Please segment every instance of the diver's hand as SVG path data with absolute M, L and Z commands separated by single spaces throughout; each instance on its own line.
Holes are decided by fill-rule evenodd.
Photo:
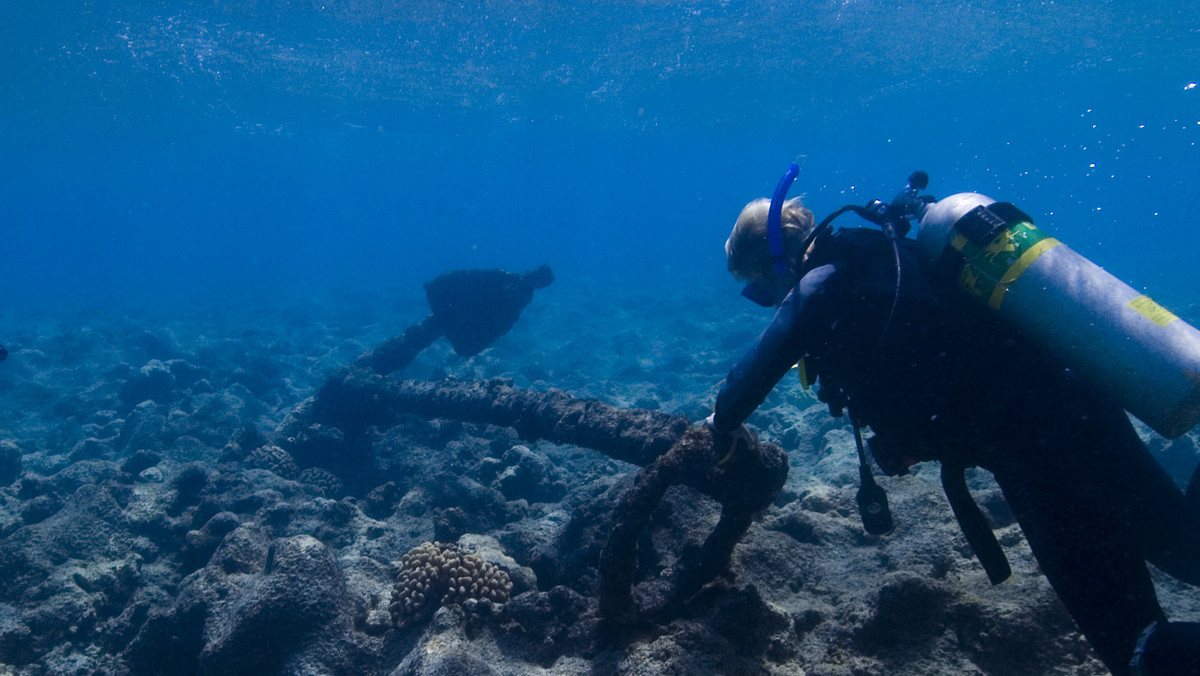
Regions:
M 715 426 L 715 413 L 704 420 L 704 426 L 709 429 L 713 436 L 713 441 L 715 450 L 720 459 L 718 464 L 726 462 L 735 455 L 745 450 L 757 451 L 759 447 L 759 442 L 755 433 L 743 424 L 732 432 L 721 432 Z

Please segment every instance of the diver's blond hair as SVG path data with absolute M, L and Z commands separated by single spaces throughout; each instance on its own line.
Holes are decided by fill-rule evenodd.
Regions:
M 757 279 L 769 273 L 771 267 L 769 245 L 767 237 L 767 219 L 770 203 L 769 199 L 761 198 L 748 203 L 742 210 L 725 245 L 728 269 L 739 280 Z M 783 202 L 781 213 L 782 235 L 785 255 L 790 273 L 796 275 L 804 241 L 813 230 L 814 214 L 803 205 L 800 198 L 794 198 Z

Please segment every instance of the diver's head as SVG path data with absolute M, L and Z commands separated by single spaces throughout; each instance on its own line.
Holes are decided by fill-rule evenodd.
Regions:
M 779 305 L 799 278 L 804 244 L 814 227 L 814 214 L 803 206 L 800 197 L 783 201 L 781 215 L 781 232 L 786 271 L 781 273 L 773 270 L 768 233 L 768 214 L 771 200 L 761 198 L 751 202 L 743 208 L 725 245 L 728 269 L 738 281 L 748 282 L 742 294 L 763 306 Z

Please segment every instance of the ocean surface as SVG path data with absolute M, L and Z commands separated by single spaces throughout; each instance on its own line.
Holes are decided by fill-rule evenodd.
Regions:
M 913 169 L 929 171 L 934 196 L 973 190 L 1016 203 L 1059 238 L 1184 313 L 1199 280 L 1194 260 L 1200 153 L 1200 20 L 1190 2 L 734 2 L 443 2 L 200 0 L 193 2 L 6 2 L 0 10 L 0 207 L 5 229 L 0 265 L 6 305 L 145 306 L 254 295 L 277 298 L 343 290 L 408 287 L 449 268 L 553 266 L 562 284 L 671 289 L 697 287 L 726 294 L 721 246 L 741 205 L 769 192 L 790 161 L 802 166 L 795 189 L 820 216 L 845 203 L 892 197 Z
M 717 502 L 673 488 L 640 532 L 634 597 L 642 614 L 628 642 L 606 644 L 597 607 L 600 550 L 637 467 L 609 454 L 440 410 L 430 420 L 387 402 L 395 384 L 502 382 L 542 396 L 579 397 L 701 421 L 719 384 L 770 317 L 744 300 L 725 268 L 723 244 L 743 204 L 769 194 L 792 161 L 801 169 L 793 190 L 821 217 L 844 205 L 894 197 L 914 169 L 928 171 L 933 196 L 972 191 L 1017 204 L 1043 229 L 1194 324 L 1200 324 L 1200 12 L 1187 0 L 922 1 L 578 0 L 211 0 L 135 2 L 0 0 L 0 342 L 11 351 L 0 372 L 0 674 L 531 674 L 573 676 L 713 673 L 791 675 L 1107 674 L 1049 587 L 991 475 L 972 471 L 969 482 L 1014 567 L 1011 582 L 990 586 L 945 503 L 935 466 L 925 462 L 904 478 L 883 477 L 898 527 L 883 538 L 864 533 L 855 504 L 859 469 L 849 428 L 789 377 L 747 422 L 788 453 L 788 482 L 740 540 L 724 575 L 676 609 L 663 600 L 719 517 Z M 451 269 L 531 270 L 546 263 L 555 271 L 510 332 L 476 356 L 456 355 L 445 340 L 436 341 L 394 379 L 340 369 L 429 314 L 422 284 Z M 414 598 L 407 555 L 454 544 L 507 574 L 507 603 L 453 603 L 410 617 L 396 598 Z M 1137 423 L 1150 451 L 1182 487 L 1200 459 L 1195 432 L 1168 442 Z M 1154 573 L 1171 618 L 1200 618 L 1197 590 Z

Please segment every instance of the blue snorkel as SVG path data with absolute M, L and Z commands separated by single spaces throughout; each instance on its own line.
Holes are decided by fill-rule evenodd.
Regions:
M 768 212 L 767 229 L 769 248 L 773 275 L 783 275 L 787 273 L 787 264 L 784 254 L 782 234 L 781 214 L 783 203 L 791 186 L 798 174 L 799 168 L 796 163 L 792 163 L 787 169 L 778 183 L 773 195 Z
M 782 232 L 782 207 L 790 187 L 798 175 L 799 168 L 796 163 L 792 163 L 783 174 L 775 190 L 768 210 L 767 227 L 767 234 L 771 266 L 770 277 L 752 282 L 744 287 L 742 295 L 757 304 L 767 307 L 775 306 L 780 300 L 778 290 L 782 285 L 789 285 L 787 261 L 784 252 Z

